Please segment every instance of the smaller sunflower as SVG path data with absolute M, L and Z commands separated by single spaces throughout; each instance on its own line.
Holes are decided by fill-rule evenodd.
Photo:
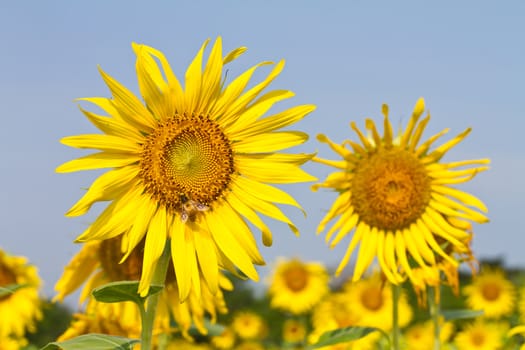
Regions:
M 41 285 L 41 281 L 38 275 L 36 267 L 28 264 L 26 257 L 16 256 L 12 256 L 8 254 L 0 248 L 0 287 L 6 287 L 12 285 L 20 285 L 22 287 L 14 292 L 0 297 L 0 339 L 6 339 L 10 337 L 19 338 L 23 338 L 25 334 L 26 330 L 35 331 L 35 321 L 42 318 L 42 314 L 40 308 L 39 288 Z
M 142 267 L 144 240 L 140 241 L 137 246 L 122 263 L 118 263 L 122 258 L 121 246 L 127 243 L 121 240 L 123 236 L 118 236 L 114 238 L 102 241 L 94 241 L 84 244 L 81 250 L 66 267 L 64 273 L 56 284 L 55 289 L 58 293 L 55 299 L 62 301 L 68 295 L 84 284 L 80 297 L 80 302 L 83 302 L 89 298 L 92 290 L 97 287 L 114 281 L 129 280 L 140 280 Z M 201 334 L 206 334 L 207 330 L 204 324 L 204 319 L 207 313 L 211 318 L 212 322 L 215 322 L 217 313 L 227 313 L 227 308 L 223 296 L 222 290 L 231 290 L 233 287 L 230 281 L 223 275 L 219 275 L 220 290 L 214 295 L 210 292 L 205 283 L 201 280 L 201 289 L 198 293 L 193 288 L 185 302 L 180 303 L 178 287 L 173 268 L 169 268 L 165 286 L 160 298 L 157 313 L 157 327 L 166 330 L 170 330 L 170 316 L 174 319 L 184 336 L 189 338 L 189 330 L 193 323 Z M 126 303 L 109 304 L 99 306 L 105 308 L 112 306 L 114 314 L 120 315 L 127 314 L 124 318 L 133 322 L 141 320 L 137 308 L 132 304 L 133 315 Z
M 118 309 L 115 304 L 101 304 L 92 299 L 87 304 L 85 312 L 75 314 L 72 322 L 69 327 L 56 341 L 63 341 L 87 334 L 93 333 L 127 337 L 136 339 L 140 338 L 141 332 L 141 323 L 136 306 L 132 302 L 119 303 Z
M 458 350 L 493 350 L 502 348 L 509 326 L 503 322 L 489 322 L 480 318 L 467 326 L 462 331 L 458 332 L 454 340 Z
M 490 318 L 501 318 L 510 315 L 514 310 L 516 294 L 516 288 L 511 281 L 507 279 L 503 271 L 500 269 L 484 266 L 480 274 L 474 277 L 471 283 L 463 288 L 463 293 L 466 297 L 466 303 L 471 309 L 484 311 L 484 316 Z
M 322 264 L 313 262 L 305 263 L 297 259 L 287 260 L 281 259 L 277 264 L 275 271 L 272 277 L 269 289 L 269 293 L 271 297 L 271 307 L 291 312 L 293 314 L 300 314 L 311 310 L 329 291 L 328 283 L 329 276 L 325 268 Z
M 353 121 L 350 125 L 362 144 L 349 140 L 337 144 L 321 133 L 317 139 L 326 144 L 341 157 L 336 160 L 312 158 L 317 162 L 333 167 L 337 170 L 328 176 L 324 182 L 312 186 L 312 190 L 327 188 L 337 191 L 338 197 L 317 228 L 318 233 L 324 231 L 328 222 L 335 221 L 327 233 L 326 240 L 332 248 L 353 232 L 345 254 L 337 268 L 336 275 L 340 274 L 349 262 L 354 251 L 358 250 L 353 276 L 354 281 L 358 281 L 375 259 L 390 283 L 399 284 L 407 278 L 413 283 L 419 281 L 414 272 L 415 268 L 434 269 L 441 259 L 447 260 L 456 267 L 460 264 L 450 252 L 464 251 L 471 235 L 468 231 L 471 222 L 482 223 L 488 222 L 486 207 L 478 198 L 451 186 L 469 181 L 480 172 L 487 170 L 488 159 L 469 160 L 444 163 L 442 157 L 470 133 L 470 128 L 432 150 L 433 143 L 449 130 L 441 131 L 420 144 L 421 137 L 430 119 L 430 114 L 420 120 L 425 108 L 424 99 L 420 98 L 416 103 L 406 129 L 396 136 L 388 116 L 388 106 L 383 104 L 384 126 L 383 135 L 380 135 L 374 121 L 367 118 L 365 125 L 370 137 L 366 137 Z M 448 253 L 443 247 L 451 247 Z
M 349 303 L 355 313 L 359 315 L 358 326 L 373 327 L 388 331 L 392 328 L 392 311 L 393 307 L 392 288 L 388 282 L 383 281 L 379 273 L 376 273 L 368 278 L 356 282 L 348 281 L 344 286 L 344 292 L 348 297 Z M 406 296 L 403 292 L 398 299 L 398 321 L 400 327 L 404 327 L 411 321 L 413 313 Z
M 234 345 L 236 340 L 236 335 L 232 328 L 230 327 L 225 327 L 221 334 L 212 337 L 211 339 L 211 343 L 215 348 L 220 349 L 229 349 L 233 348 Z
M 307 329 L 306 325 L 302 322 L 298 320 L 294 319 L 288 319 L 283 323 L 282 336 L 284 343 L 300 343 L 304 341 L 307 333 Z
M 231 326 L 234 331 L 240 338 L 244 340 L 255 339 L 262 339 L 265 335 L 267 331 L 267 326 L 264 321 L 262 317 L 256 313 L 251 311 L 243 310 L 245 311 L 240 311 L 235 314 L 232 321 Z
M 426 321 L 426 322 L 414 324 L 404 332 L 404 339 L 406 346 L 406 350 L 425 350 L 432 349 L 434 345 L 434 326 L 432 321 Z M 441 322 L 440 329 L 440 343 L 445 344 L 449 342 L 454 332 L 454 325 L 450 322 Z

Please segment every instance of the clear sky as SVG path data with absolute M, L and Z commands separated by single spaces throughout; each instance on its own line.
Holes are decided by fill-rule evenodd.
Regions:
M 321 131 L 337 141 L 355 137 L 348 125 L 353 119 L 362 127 L 366 116 L 381 122 L 381 103 L 389 103 L 393 124 L 406 123 L 417 99 L 422 95 L 432 115 L 425 137 L 449 127 L 451 137 L 472 125 L 473 133 L 446 160 L 492 158 L 491 170 L 480 175 L 462 188 L 479 196 L 489 206 L 491 223 L 475 226 L 474 250 L 478 258 L 503 258 L 508 266 L 525 266 L 523 209 L 525 160 L 523 104 L 525 99 L 525 1 L 447 1 L 436 3 L 417 1 L 186 1 L 92 1 L 0 1 L 0 114 L 1 118 L 0 157 L 0 247 L 13 254 L 26 256 L 37 266 L 45 283 L 44 294 L 50 296 L 64 266 L 80 247 L 71 241 L 94 219 L 94 214 L 78 218 L 65 218 L 64 214 L 96 177 L 97 172 L 57 174 L 53 170 L 60 164 L 84 153 L 59 144 L 60 137 L 96 131 L 79 111 L 74 98 L 110 95 L 97 71 L 97 64 L 134 91 L 138 92 L 131 41 L 143 43 L 164 51 L 177 74 L 182 73 L 205 39 L 222 35 L 225 52 L 242 45 L 248 47 L 248 52 L 231 66 L 231 77 L 259 61 L 286 59 L 286 67 L 271 87 L 292 90 L 297 96 L 276 108 L 305 103 L 317 104 L 317 110 L 293 128 L 309 132 L 312 138 L 296 152 L 318 151 L 321 157 L 333 157 L 326 146 L 317 142 L 315 135 Z M 309 213 L 306 219 L 296 208 L 284 208 L 302 231 L 298 239 L 283 225 L 273 222 L 274 246 L 267 248 L 261 245 L 262 254 L 270 265 L 278 256 L 297 257 L 336 265 L 343 256 L 345 243 L 332 251 L 324 244 L 324 236 L 315 236 L 315 227 L 336 196 L 330 192 L 311 193 L 308 183 L 286 187 Z M 305 169 L 322 179 L 332 170 L 310 163 Z M 263 277 L 271 270 L 269 266 L 258 269 Z

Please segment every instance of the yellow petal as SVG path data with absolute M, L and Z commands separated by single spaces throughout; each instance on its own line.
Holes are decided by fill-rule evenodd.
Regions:
M 195 269 L 197 264 L 194 242 L 191 232 L 186 233 L 186 225 L 178 218 L 174 218 L 171 229 L 171 251 L 179 292 L 179 298 L 181 302 L 186 300 L 190 292 L 192 284 L 193 269 Z
M 335 275 L 339 276 L 342 271 L 347 264 L 356 246 L 360 241 L 362 239 L 363 231 L 363 225 L 367 225 L 361 222 L 357 227 L 345 253 L 345 254 L 342 259 L 336 270 Z
M 226 55 L 223 60 L 223 65 L 225 65 L 236 59 L 246 51 L 248 49 L 245 47 L 240 47 L 233 50 Z
M 237 155 L 236 159 L 237 161 L 236 165 L 239 173 L 254 180 L 267 183 L 295 183 L 300 182 L 315 181 L 316 178 L 307 173 L 294 164 L 283 161 L 287 158 L 286 155 L 260 154 L 254 154 L 250 155 Z
M 152 278 L 155 272 L 158 260 L 162 254 L 167 241 L 167 224 L 166 209 L 161 207 L 156 212 L 150 222 L 146 236 L 145 242 L 142 272 L 138 289 L 139 294 L 144 297 L 148 294 Z
M 203 82 L 199 105 L 196 110 L 197 113 L 200 112 L 208 114 L 214 103 L 214 102 L 218 97 L 221 91 L 221 78 L 223 65 L 222 48 L 222 40 L 220 35 L 216 40 L 211 50 L 203 75 Z
M 140 145 L 130 140 L 121 137 L 103 134 L 86 134 L 84 135 L 80 135 L 64 137 L 60 141 L 65 145 L 76 148 L 97 149 L 110 152 L 127 153 L 139 153 L 141 149 Z
M 108 168 L 114 168 L 123 167 L 136 162 L 141 158 L 139 154 L 104 152 L 98 152 L 69 161 L 57 167 L 55 171 L 58 173 L 67 173 L 72 172 Z
M 110 89 L 114 99 L 115 106 L 119 112 L 119 115 L 128 123 L 139 130 L 147 132 L 155 128 L 156 122 L 154 118 L 135 95 L 125 87 L 106 73 L 99 67 L 99 71 L 103 79 Z
M 66 214 L 66 216 L 77 216 L 85 214 L 96 201 L 104 201 L 114 199 L 124 191 L 130 187 L 130 183 L 136 178 L 139 170 L 137 167 L 125 167 L 109 171 L 98 177 L 89 188 L 82 198 L 78 200 L 76 204 L 71 207 Z
M 235 152 L 246 153 L 265 153 L 277 151 L 296 146 L 308 141 L 308 134 L 297 131 L 281 131 L 279 132 L 265 133 L 245 138 L 234 143 L 233 146 Z
M 143 142 L 144 136 L 124 122 L 120 120 L 111 117 L 101 116 L 90 112 L 86 110 L 79 106 L 79 108 L 84 115 L 100 130 L 106 134 L 115 136 L 130 140 L 137 144 Z
M 451 197 L 452 197 L 470 206 L 472 206 L 486 213 L 488 210 L 484 203 L 476 197 L 470 194 L 454 188 L 446 186 L 433 185 L 431 190 Z
M 204 230 L 194 235 L 194 239 L 197 256 L 202 273 L 210 292 L 214 295 L 218 292 L 218 282 L 219 270 L 215 245 L 208 231 Z
M 238 212 L 244 217 L 250 221 L 254 226 L 261 230 L 263 239 L 263 244 L 266 246 L 272 246 L 272 234 L 270 230 L 259 217 L 255 211 L 250 207 L 243 202 L 236 194 L 232 192 L 226 199 L 229 204 Z

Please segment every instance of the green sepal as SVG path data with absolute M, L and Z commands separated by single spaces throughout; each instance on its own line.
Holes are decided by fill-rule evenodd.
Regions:
M 86 334 L 88 335 L 83 335 L 67 340 L 60 342 L 53 342 L 48 344 L 40 350 L 53 350 L 57 349 L 66 350 L 131 350 L 136 343 L 140 343 L 140 341 L 136 339 L 131 339 L 118 336 L 112 336 L 104 334 Z
M 375 331 L 380 331 L 388 340 L 388 336 L 381 330 L 376 328 L 368 327 L 357 327 L 353 326 L 349 327 L 341 328 L 323 333 L 320 337 L 318 341 L 309 348 L 314 349 L 322 347 L 351 341 L 359 339 Z
M 163 285 L 150 285 L 149 291 L 147 296 L 143 297 L 138 293 L 139 281 L 119 281 L 117 282 L 112 282 L 96 288 L 92 292 L 93 297 L 98 301 L 104 303 L 113 303 L 127 301 L 131 301 L 136 303 L 142 305 L 148 296 L 155 294 L 159 292 L 163 289 Z
M 475 318 L 483 315 L 485 311 L 481 310 L 477 310 L 462 309 L 458 310 L 443 310 L 440 312 L 446 321 L 450 321 L 454 320 L 463 319 Z

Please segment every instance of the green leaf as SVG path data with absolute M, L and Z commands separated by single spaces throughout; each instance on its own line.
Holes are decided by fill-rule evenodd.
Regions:
M 483 310 L 477 310 L 461 309 L 459 310 L 445 310 L 441 311 L 441 315 L 445 318 L 446 321 L 461 319 L 475 318 L 476 317 L 481 316 L 484 314 Z
M 0 298 L 6 296 L 10 294 L 12 294 L 19 289 L 23 288 L 27 286 L 27 284 L 12 284 L 2 287 L 0 287 Z
M 367 335 L 372 332 L 376 331 L 380 331 L 379 329 L 370 327 L 346 327 L 323 333 L 320 337 L 317 343 L 313 344 L 312 347 L 313 349 L 326 346 L 333 345 L 339 343 L 347 342 L 359 339 Z
M 128 350 L 132 349 L 133 345 L 140 342 L 139 340 L 126 338 L 117 336 L 113 336 L 102 334 L 86 334 L 88 335 L 83 335 L 61 342 L 53 342 L 48 344 L 40 350 L 53 350 L 57 349 L 68 350 Z
M 112 282 L 96 288 L 92 292 L 92 294 L 97 301 L 105 303 L 111 303 L 127 301 L 132 301 L 138 304 L 143 304 L 146 298 L 151 295 L 159 292 L 163 289 L 163 285 L 151 285 L 147 296 L 142 298 L 138 293 L 138 289 L 139 281 L 119 281 L 117 282 Z

